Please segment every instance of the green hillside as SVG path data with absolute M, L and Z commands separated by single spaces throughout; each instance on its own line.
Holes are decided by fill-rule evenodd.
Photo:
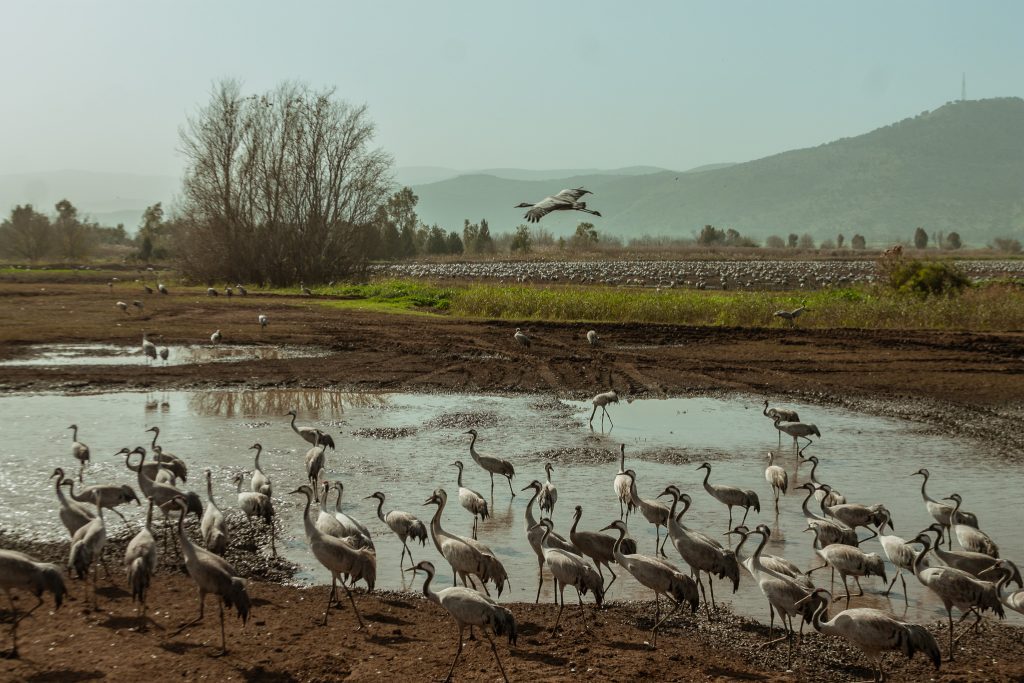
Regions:
M 582 185 L 595 192 L 588 204 L 604 215 L 595 221 L 601 230 L 623 235 L 664 234 L 688 236 L 707 224 L 733 228 L 759 238 L 774 234 L 809 232 L 820 237 L 858 232 L 870 238 L 909 237 L 916 225 L 931 231 L 959 231 L 967 242 L 982 243 L 996 235 L 1024 235 L 1024 100 L 1017 97 L 953 103 L 860 136 L 697 173 L 664 172 L 639 175 L 591 175 L 544 181 L 514 181 L 486 175 L 464 176 L 414 188 L 420 197 L 420 218 L 452 228 L 461 226 L 463 219 L 488 218 L 493 230 L 508 229 L 521 222 L 521 211 L 511 208 L 521 201 L 535 201 L 564 187 Z M 546 217 L 543 224 L 557 233 L 569 232 L 580 218 L 579 214 Z

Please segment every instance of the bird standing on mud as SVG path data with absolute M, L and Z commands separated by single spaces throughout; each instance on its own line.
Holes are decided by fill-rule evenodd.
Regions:
M 601 217 L 601 213 L 588 209 L 585 202 L 579 202 L 580 198 L 592 192 L 581 188 L 564 189 L 554 196 L 549 196 L 542 200 L 533 204 L 525 202 L 518 204 L 515 208 L 529 208 L 524 217 L 528 222 L 535 223 L 548 214 L 554 211 L 561 211 L 576 210 Z

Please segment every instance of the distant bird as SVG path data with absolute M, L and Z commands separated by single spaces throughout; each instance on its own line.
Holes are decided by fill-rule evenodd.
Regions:
M 592 400 L 593 409 L 588 423 L 591 424 L 598 408 L 602 409 L 602 429 L 605 416 L 607 416 L 612 428 L 614 425 L 606 407 L 612 403 L 619 404 L 619 396 L 616 390 L 612 389 L 611 390 L 595 395 Z
M 128 314 L 128 310 L 129 306 L 126 302 L 122 301 L 117 301 L 115 305 L 126 314 Z
M 775 510 L 777 515 L 779 512 L 779 500 L 780 494 L 786 494 L 788 486 L 788 475 L 784 468 L 773 464 L 774 453 L 769 450 L 768 457 L 768 465 L 765 471 L 765 478 L 771 487 L 775 502 Z
M 403 549 L 400 559 L 400 569 L 404 560 L 405 554 L 408 553 L 411 563 L 415 562 L 406 541 L 411 538 L 420 542 L 421 546 L 425 546 L 428 536 L 427 529 L 423 522 L 410 513 L 397 510 L 393 510 L 385 514 L 382 509 L 385 499 L 385 494 L 377 491 L 366 498 L 373 498 L 378 500 L 377 516 L 390 530 L 398 536 L 402 543 Z
M 588 342 L 592 346 L 596 346 L 599 341 L 599 336 L 595 330 L 589 330 L 586 334 L 586 338 Z
M 144 305 L 142 301 L 138 300 L 134 300 L 132 304 L 135 307 L 142 311 L 144 310 Z
M 208 287 L 207 291 L 207 295 L 210 296 L 214 297 L 218 296 L 219 292 L 214 288 L 212 287 Z
M 458 475 L 457 480 L 459 501 L 461 506 L 473 515 L 472 539 L 477 539 L 477 528 L 479 519 L 486 519 L 489 515 L 489 511 L 487 503 L 481 494 L 471 489 L 464 487 L 462 483 L 463 469 L 463 464 L 459 459 L 450 464 L 458 468 Z
M 8 596 L 12 613 L 11 626 L 12 649 L 3 655 L 12 658 L 18 658 L 17 635 L 17 627 L 20 621 L 31 614 L 43 604 L 42 595 L 45 591 L 54 595 L 54 609 L 59 609 L 67 592 L 64 576 L 55 564 L 39 562 L 29 555 L 13 550 L 0 549 L 0 587 Z M 37 603 L 24 614 L 20 614 L 17 606 L 12 597 L 13 590 L 27 591 L 36 597 Z
M 236 284 L 235 288 L 241 296 L 246 296 L 248 292 L 247 291 L 247 290 L 244 286 L 240 284 Z
M 161 347 L 159 350 L 159 358 L 166 363 L 169 357 L 169 347 Z
M 78 478 L 80 482 L 83 480 L 83 474 L 85 466 L 89 463 L 91 455 L 89 447 L 86 444 L 79 442 L 77 436 L 78 432 L 78 428 L 77 424 L 72 424 L 67 428 L 73 431 L 73 441 L 71 445 L 71 453 L 73 457 L 80 461 L 80 466 Z
M 239 578 L 233 566 L 215 554 L 192 544 L 184 530 L 184 519 L 188 511 L 188 507 L 184 497 L 178 497 L 178 503 L 180 511 L 178 522 L 178 534 L 187 572 L 197 587 L 199 595 L 199 616 L 194 620 L 180 627 L 177 633 L 201 621 L 204 617 L 205 597 L 211 593 L 220 598 L 218 602 L 221 632 L 221 654 L 227 653 L 224 625 L 224 607 L 234 607 L 244 626 L 248 619 L 251 608 L 251 601 L 247 591 L 245 579 Z
M 158 354 L 156 345 L 147 339 L 147 335 L 145 331 L 143 333 L 142 346 L 142 350 L 147 359 L 147 363 L 152 360 L 156 359 Z
M 933 635 L 925 627 L 900 621 L 888 612 L 871 608 L 846 609 L 827 621 L 822 621 L 833 600 L 831 593 L 822 587 L 802 600 L 809 600 L 814 594 L 824 599 L 814 612 L 812 623 L 816 630 L 826 634 L 839 636 L 861 649 L 873 662 L 874 667 L 879 672 L 876 680 L 885 681 L 883 666 L 883 652 L 890 650 L 898 650 L 911 659 L 916 652 L 921 652 L 931 660 L 936 670 L 940 668 L 941 652 Z
M 272 486 L 270 480 L 261 468 L 259 460 L 262 450 L 262 446 L 258 443 L 254 443 L 248 450 L 256 450 L 254 461 L 254 469 L 252 473 L 250 483 L 252 491 L 265 495 L 269 497 L 272 493 Z
M 612 549 L 616 562 L 625 569 L 642 585 L 654 591 L 656 607 L 655 623 L 652 629 L 652 646 L 656 648 L 657 632 L 661 625 L 685 603 L 689 605 L 692 613 L 696 613 L 699 603 L 699 595 L 697 585 L 692 579 L 681 572 L 673 565 L 665 561 L 640 554 L 623 554 L 622 543 L 627 533 L 625 522 L 616 520 L 600 531 L 612 529 L 619 531 L 619 538 Z M 665 595 L 674 605 L 672 610 L 662 618 L 660 614 L 659 595 Z
M 347 574 L 353 583 L 363 579 L 366 583 L 368 592 L 372 592 L 376 578 L 376 556 L 374 551 L 367 549 L 357 549 L 340 539 L 321 533 L 310 518 L 309 511 L 314 497 L 312 488 L 307 485 L 303 485 L 290 493 L 306 495 L 306 505 L 303 514 L 304 530 L 312 552 L 316 559 L 332 574 L 332 587 L 321 625 L 326 625 L 330 606 L 337 596 L 337 585 L 340 574 Z M 342 580 L 341 585 L 345 590 L 355 613 L 359 624 L 358 631 L 365 626 L 348 585 Z
M 520 328 L 516 328 L 514 335 L 515 341 L 521 345 L 527 348 L 531 348 L 531 341 L 529 337 L 522 332 Z
M 493 479 L 494 474 L 498 474 L 506 477 L 512 497 L 516 495 L 512 487 L 511 481 L 515 474 L 514 466 L 508 460 L 479 454 L 475 448 L 475 443 L 478 437 L 477 431 L 473 428 L 464 433 L 473 436 L 469 447 L 471 456 L 475 463 L 489 473 L 491 480 L 491 495 L 493 499 L 494 480 Z
M 703 485 L 706 491 L 719 502 L 727 506 L 729 513 L 729 529 L 732 529 L 732 507 L 745 507 L 745 512 L 742 523 L 744 523 L 751 507 L 759 514 L 760 510 L 759 500 L 755 492 L 724 485 L 713 485 L 708 482 L 711 472 L 711 465 L 705 461 L 697 470 L 706 469 Z
M 284 416 L 291 416 L 291 427 L 293 431 L 306 441 L 312 444 L 316 445 L 318 441 L 335 451 L 335 444 L 331 436 L 312 427 L 297 427 L 295 423 L 297 416 L 296 410 L 292 409 L 287 412 Z
M 268 317 L 264 314 L 259 314 L 258 319 L 261 329 L 265 329 L 269 322 Z
M 213 333 L 211 334 L 210 339 L 211 343 L 216 344 L 220 343 L 222 340 L 222 335 L 219 328 Z
M 228 529 L 225 517 L 215 502 L 212 489 L 212 471 L 207 467 L 204 472 L 206 479 L 208 502 L 201 519 L 201 533 L 206 549 L 218 555 L 223 556 L 227 549 L 229 538 Z
M 493 630 L 496 636 L 506 635 L 510 644 L 514 645 L 517 641 L 517 633 L 515 619 L 510 611 L 475 591 L 461 587 L 450 587 L 437 592 L 432 591 L 430 586 L 435 574 L 434 565 L 428 561 L 423 561 L 405 571 L 422 571 L 428 576 L 423 584 L 423 592 L 426 598 L 445 609 L 455 620 L 459 630 L 457 651 L 445 680 L 450 682 L 456 664 L 462 652 L 463 646 L 463 634 L 466 626 L 479 626 L 488 640 L 505 682 L 509 680 L 502 665 L 495 646 L 487 628 Z
M 774 313 L 773 316 L 789 321 L 790 325 L 795 327 L 796 319 L 804 313 L 809 311 L 804 304 L 794 310 L 779 310 Z
M 313 294 L 312 290 L 305 285 L 304 283 L 300 283 L 300 287 L 301 291 L 304 296 L 312 296 Z
M 147 295 L 150 295 L 154 293 L 154 289 L 149 286 L 145 284 L 143 284 L 144 289 Z
M 786 422 L 782 422 L 782 417 L 777 415 L 773 420 L 775 428 L 781 432 L 785 432 L 793 438 L 794 448 L 798 450 L 798 438 L 804 438 L 809 444 L 814 442 L 808 436 L 812 434 L 821 437 L 819 429 L 813 424 L 807 424 L 799 422 L 792 423 Z
M 768 400 L 764 400 L 764 404 L 763 415 L 773 420 L 778 417 L 784 422 L 799 422 L 799 417 L 796 411 L 784 408 L 768 408 L 769 404 Z M 779 431 L 779 446 L 781 449 L 781 431 Z
M 539 222 L 546 215 L 554 211 L 576 210 L 600 217 L 601 213 L 587 208 L 585 202 L 578 201 L 582 196 L 592 193 L 580 187 L 573 189 L 564 189 L 554 196 L 549 196 L 538 202 L 532 204 L 525 202 L 518 204 L 515 208 L 529 208 L 524 216 L 528 222 L 533 223 Z
M 624 466 L 624 457 L 625 443 L 620 444 L 620 468 L 613 481 L 613 489 L 620 504 L 620 520 L 624 517 L 623 513 L 625 512 L 625 519 L 628 520 L 628 516 L 635 508 L 631 494 L 632 478 L 627 472 Z
M 225 287 L 225 292 L 226 296 L 231 297 L 233 296 L 234 292 L 233 293 L 233 289 L 230 285 Z
M 542 487 L 538 500 L 538 505 L 542 513 L 547 513 L 548 518 L 553 516 L 553 511 L 558 499 L 558 494 L 557 489 L 551 481 L 551 474 L 553 470 L 551 463 L 545 463 L 545 469 L 547 477 Z
M 1004 618 L 1005 613 L 994 583 L 979 580 L 963 571 L 947 566 L 925 568 L 924 561 L 928 553 L 932 550 L 931 539 L 923 534 L 919 534 L 913 541 L 923 545 L 924 549 L 914 561 L 914 572 L 920 583 L 936 594 L 942 602 L 947 612 L 949 635 L 949 662 L 954 660 L 954 627 L 952 617 L 952 607 L 956 607 L 965 615 L 973 611 L 977 619 L 976 623 L 980 623 L 982 611 L 991 610 L 1000 618 Z
M 161 283 L 158 283 L 157 288 L 160 293 L 164 295 L 168 295 L 169 291 L 165 285 Z
M 153 499 L 149 497 L 146 522 L 145 526 L 131 539 L 125 551 L 124 564 L 126 569 L 128 585 L 131 589 L 133 602 L 137 601 L 141 603 L 140 622 L 144 627 L 147 604 L 147 595 L 151 581 L 156 569 L 157 559 L 157 551 L 156 542 L 152 532 Z

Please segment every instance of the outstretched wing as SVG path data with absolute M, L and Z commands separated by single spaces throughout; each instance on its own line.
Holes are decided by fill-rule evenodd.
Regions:
M 564 189 L 557 194 L 554 198 L 569 202 L 575 202 L 585 195 L 591 193 L 591 192 L 582 188 L 577 188 L 573 189 Z
M 533 207 L 526 212 L 525 217 L 528 222 L 537 222 L 544 216 L 553 211 L 561 209 L 569 208 L 573 205 L 574 200 L 557 196 L 550 196 L 533 205 Z

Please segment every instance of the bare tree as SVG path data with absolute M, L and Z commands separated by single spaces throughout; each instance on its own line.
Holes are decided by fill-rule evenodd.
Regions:
M 11 210 L 11 215 L 0 224 L 0 253 L 9 256 L 34 261 L 49 255 L 52 249 L 52 227 L 48 217 L 34 210 L 31 203 L 23 206 L 19 205 Z
M 343 276 L 363 266 L 367 258 L 365 232 L 391 188 L 391 157 L 370 146 L 374 130 L 364 106 L 355 107 L 335 98 L 334 90 L 315 91 L 300 83 L 285 83 L 263 95 L 243 96 L 239 82 L 228 80 L 216 85 L 210 102 L 187 121 L 181 132 L 182 149 L 189 162 L 183 185 L 184 199 L 177 248 L 185 274 L 201 280 L 249 281 L 282 285 L 300 280 L 316 282 Z

